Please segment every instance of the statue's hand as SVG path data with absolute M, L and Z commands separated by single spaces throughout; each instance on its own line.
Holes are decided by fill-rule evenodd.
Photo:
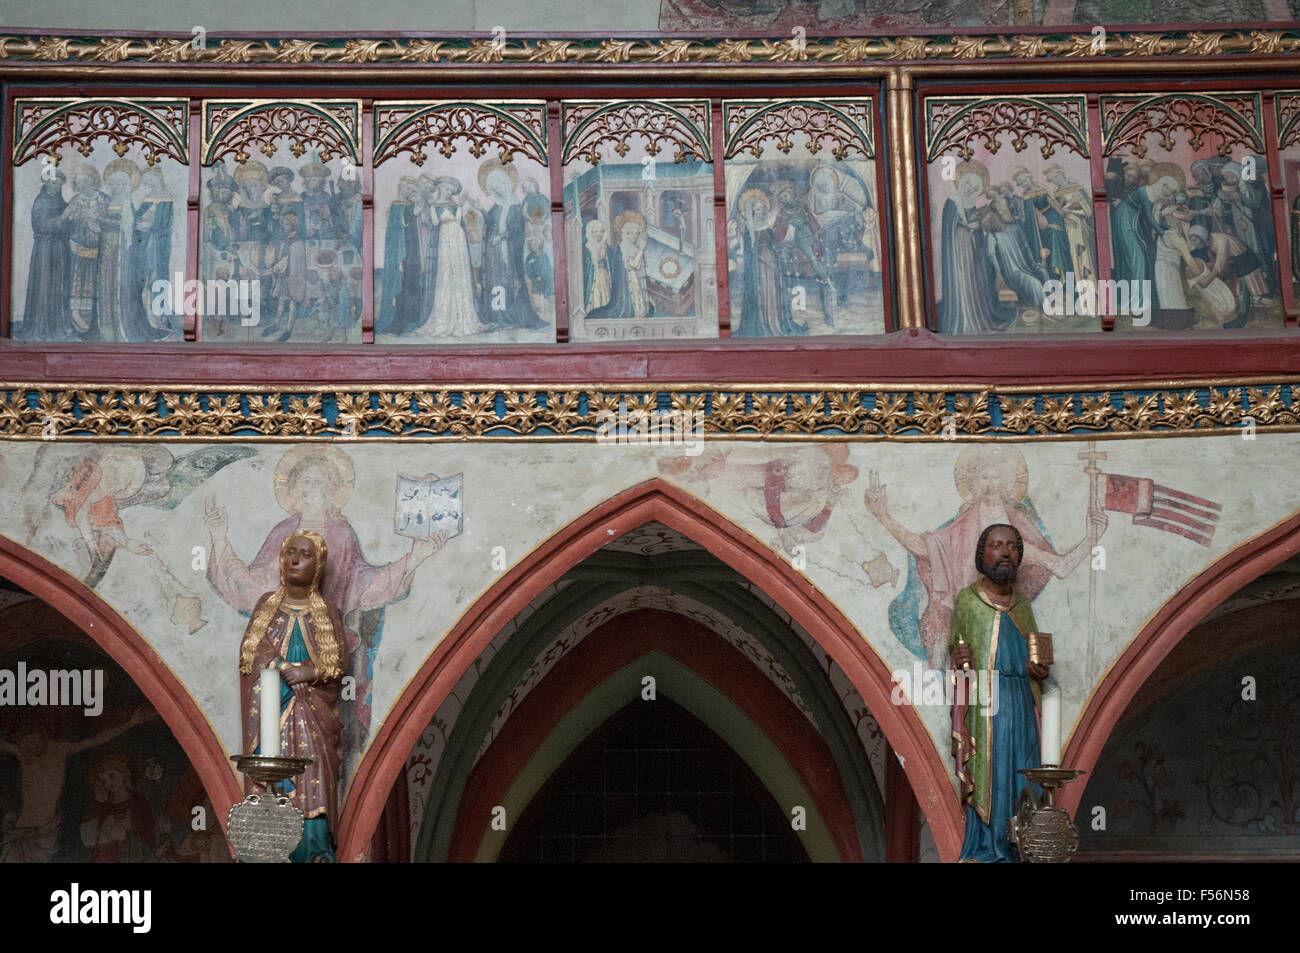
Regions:
M 281 676 L 286 684 L 290 686 L 313 681 L 316 673 L 314 666 L 307 664 L 297 664 L 284 666 L 281 671 Z
M 864 502 L 868 511 L 878 519 L 882 519 L 887 516 L 886 486 L 881 483 L 877 471 L 872 470 L 869 474 L 869 485 L 864 498 Z
M 1029 661 L 1027 663 L 1028 673 L 1034 678 L 1040 680 L 1046 679 L 1050 673 L 1050 666 L 1040 664 Z
M 963 670 L 969 667 L 973 667 L 973 658 L 969 643 L 964 642 L 958 642 L 951 655 L 952 663 L 957 670 Z

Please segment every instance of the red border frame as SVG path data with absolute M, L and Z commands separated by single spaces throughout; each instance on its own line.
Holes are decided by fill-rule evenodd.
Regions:
M 658 521 L 685 534 L 767 592 L 781 608 L 808 631 L 843 670 L 877 720 L 892 747 L 904 756 L 907 777 L 928 819 L 942 859 L 955 860 L 959 852 L 964 824 L 951 778 L 922 722 L 912 708 L 891 704 L 891 671 L 844 614 L 802 576 L 758 541 L 699 500 L 661 480 L 652 479 L 616 495 L 568 524 L 516 565 L 470 606 L 430 655 L 391 708 L 357 770 L 342 813 L 339 829 L 340 861 L 363 861 L 391 787 L 401 776 L 411 748 L 454 687 L 496 635 L 538 595 L 570 569 L 609 541 L 647 522 Z
M 243 799 L 243 792 L 223 747 L 199 706 L 146 640 L 96 593 L 62 569 L 7 538 L 0 535 L 0 573 L 52 607 L 93 641 L 126 672 L 164 720 L 193 766 L 217 814 L 223 833 L 227 822 L 226 809 Z M 231 656 L 231 673 L 236 662 Z
M 856 824 L 840 773 L 824 739 L 779 689 L 718 634 L 692 619 L 669 611 L 642 609 L 621 615 L 597 628 L 549 671 L 513 713 L 469 775 L 458 808 L 447 860 L 455 862 L 472 861 L 483 839 L 494 804 L 499 804 L 520 770 L 525 767 L 564 716 L 613 673 L 654 651 L 661 651 L 707 681 L 739 707 L 785 757 L 812 796 L 843 860 L 862 861 Z M 671 698 L 671 685 L 658 688 Z

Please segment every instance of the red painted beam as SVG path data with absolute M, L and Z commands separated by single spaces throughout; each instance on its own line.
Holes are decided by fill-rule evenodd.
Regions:
M 418 348 L 326 345 L 285 347 L 275 345 L 213 346 L 193 344 L 140 345 L 0 343 L 0 382 L 88 383 L 205 386 L 307 386 L 336 384 L 372 388 L 412 385 L 426 388 L 451 384 L 836 383 L 973 383 L 981 385 L 1040 385 L 1067 388 L 1072 384 L 1261 377 L 1300 374 L 1300 334 L 1293 330 L 1223 332 L 1114 332 L 1103 336 L 1049 335 L 1011 339 L 995 336 L 941 337 L 923 329 L 909 329 L 869 338 L 772 339 L 593 345 Z

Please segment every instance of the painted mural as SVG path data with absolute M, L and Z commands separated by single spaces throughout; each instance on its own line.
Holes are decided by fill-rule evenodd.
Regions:
M 203 105 L 205 143 L 202 175 L 200 272 L 205 282 L 200 339 L 217 342 L 360 342 L 364 238 L 358 134 L 360 103 L 347 101 L 289 102 L 206 100 Z
M 13 222 L 11 306 L 15 339 L 44 342 L 150 342 L 180 339 L 184 319 L 171 289 L 177 273 L 184 274 L 186 247 L 185 212 L 188 178 L 184 135 L 186 100 L 95 100 L 23 99 L 16 101 L 14 193 L 18 197 Z
M 555 312 L 553 255 L 544 102 L 383 103 L 376 111 L 377 140 L 375 160 L 376 227 L 375 332 L 379 343 L 497 343 L 554 341 Z
M 92 716 L 77 707 L 42 706 L 0 709 L 0 863 L 58 862 L 99 863 L 171 862 L 175 863 L 226 862 L 231 859 L 215 812 L 183 751 L 125 672 L 73 630 L 68 639 L 50 636 L 7 651 L 0 649 L 0 670 L 53 671 L 98 672 L 102 680 L 101 711 Z M 1 618 L 8 622 L 35 603 L 29 602 L 7 611 Z M 5 624 L 7 640 L 29 635 Z
M 253 601 L 277 585 L 275 555 L 288 532 L 311 527 L 328 539 L 330 571 L 323 585 L 344 612 L 357 698 L 344 704 L 346 780 L 369 739 L 428 654 L 474 601 L 543 540 L 623 488 L 658 476 L 692 494 L 796 567 L 852 620 L 887 665 L 943 664 L 946 600 L 969 580 L 973 534 L 986 522 L 1011 522 L 1026 539 L 1025 579 L 1038 620 L 1056 635 L 1065 724 L 1077 718 L 1095 684 L 1152 610 L 1223 554 L 1295 512 L 1287 491 L 1297 452 L 1295 434 L 1268 434 L 1253 442 L 1229 435 L 1201 439 L 993 444 L 826 442 L 799 445 L 712 438 L 694 458 L 675 448 L 586 442 L 538 445 L 529 455 L 529 480 L 521 481 L 516 446 L 503 443 L 304 443 L 287 448 L 268 443 L 23 442 L 5 448 L 1 495 L 23 503 L 0 510 L 0 531 L 84 579 L 147 638 L 205 711 L 230 753 L 239 749 L 235 650 Z M 430 480 L 461 473 L 466 494 L 461 535 L 412 540 L 399 531 L 398 478 L 413 473 Z M 917 711 L 934 738 L 945 738 L 944 712 L 927 705 Z M 1259 476 L 1248 485 L 1229 476 L 1245 467 Z
M 876 198 L 876 173 L 872 141 L 873 105 L 870 100 L 782 101 L 743 101 L 724 102 L 727 147 L 725 168 L 731 336 L 754 337 L 883 332 L 881 225 Z
M 709 103 L 703 100 L 563 103 L 565 211 L 572 340 L 607 341 L 717 336 L 717 289 Z
M 1279 327 L 1283 324 L 1277 249 L 1266 158 L 1263 154 L 1262 107 L 1258 93 L 1195 96 L 1182 94 L 1102 96 L 1101 103 L 1103 137 L 1106 141 L 1106 187 L 1115 280 L 1152 287 L 1150 326 L 1165 329 Z
M 925 99 L 930 192 L 931 258 L 935 284 L 937 331 L 948 334 L 979 334 L 1101 330 L 1097 308 L 1077 307 L 1074 289 L 1097 281 L 1096 241 L 1092 210 L 1084 98 L 1078 95 L 1027 99 L 963 97 Z

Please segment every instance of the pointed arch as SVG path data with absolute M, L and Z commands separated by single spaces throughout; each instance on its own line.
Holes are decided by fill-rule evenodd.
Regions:
M 1176 593 L 1145 625 L 1092 693 L 1092 700 L 1081 716 L 1062 757 L 1065 766 L 1092 772 L 1111 733 L 1148 678 L 1183 637 L 1211 611 L 1245 585 L 1300 552 L 1300 511 L 1289 519 L 1224 555 Z M 1086 789 L 1085 782 L 1065 786 L 1058 803 L 1073 815 Z
M 359 765 L 340 819 L 340 860 L 363 860 L 389 793 L 417 739 L 453 688 L 499 631 L 548 586 L 607 543 L 645 523 L 656 520 L 684 534 L 759 587 L 818 642 L 845 673 L 876 718 L 892 749 L 899 754 L 943 860 L 957 859 L 964 824 L 951 778 L 919 716 L 908 706 L 891 705 L 891 671 L 845 615 L 799 573 L 757 539 L 695 497 L 657 477 L 615 495 L 562 528 L 510 570 L 470 606 L 426 660 L 398 698 Z
M 226 808 L 243 799 L 243 790 L 221 744 L 207 718 L 183 684 L 136 629 L 94 591 L 61 568 L 6 537 L 0 535 L 0 573 L 52 607 L 98 645 L 129 676 L 159 714 L 193 766 L 217 814 L 223 833 L 226 827 Z

